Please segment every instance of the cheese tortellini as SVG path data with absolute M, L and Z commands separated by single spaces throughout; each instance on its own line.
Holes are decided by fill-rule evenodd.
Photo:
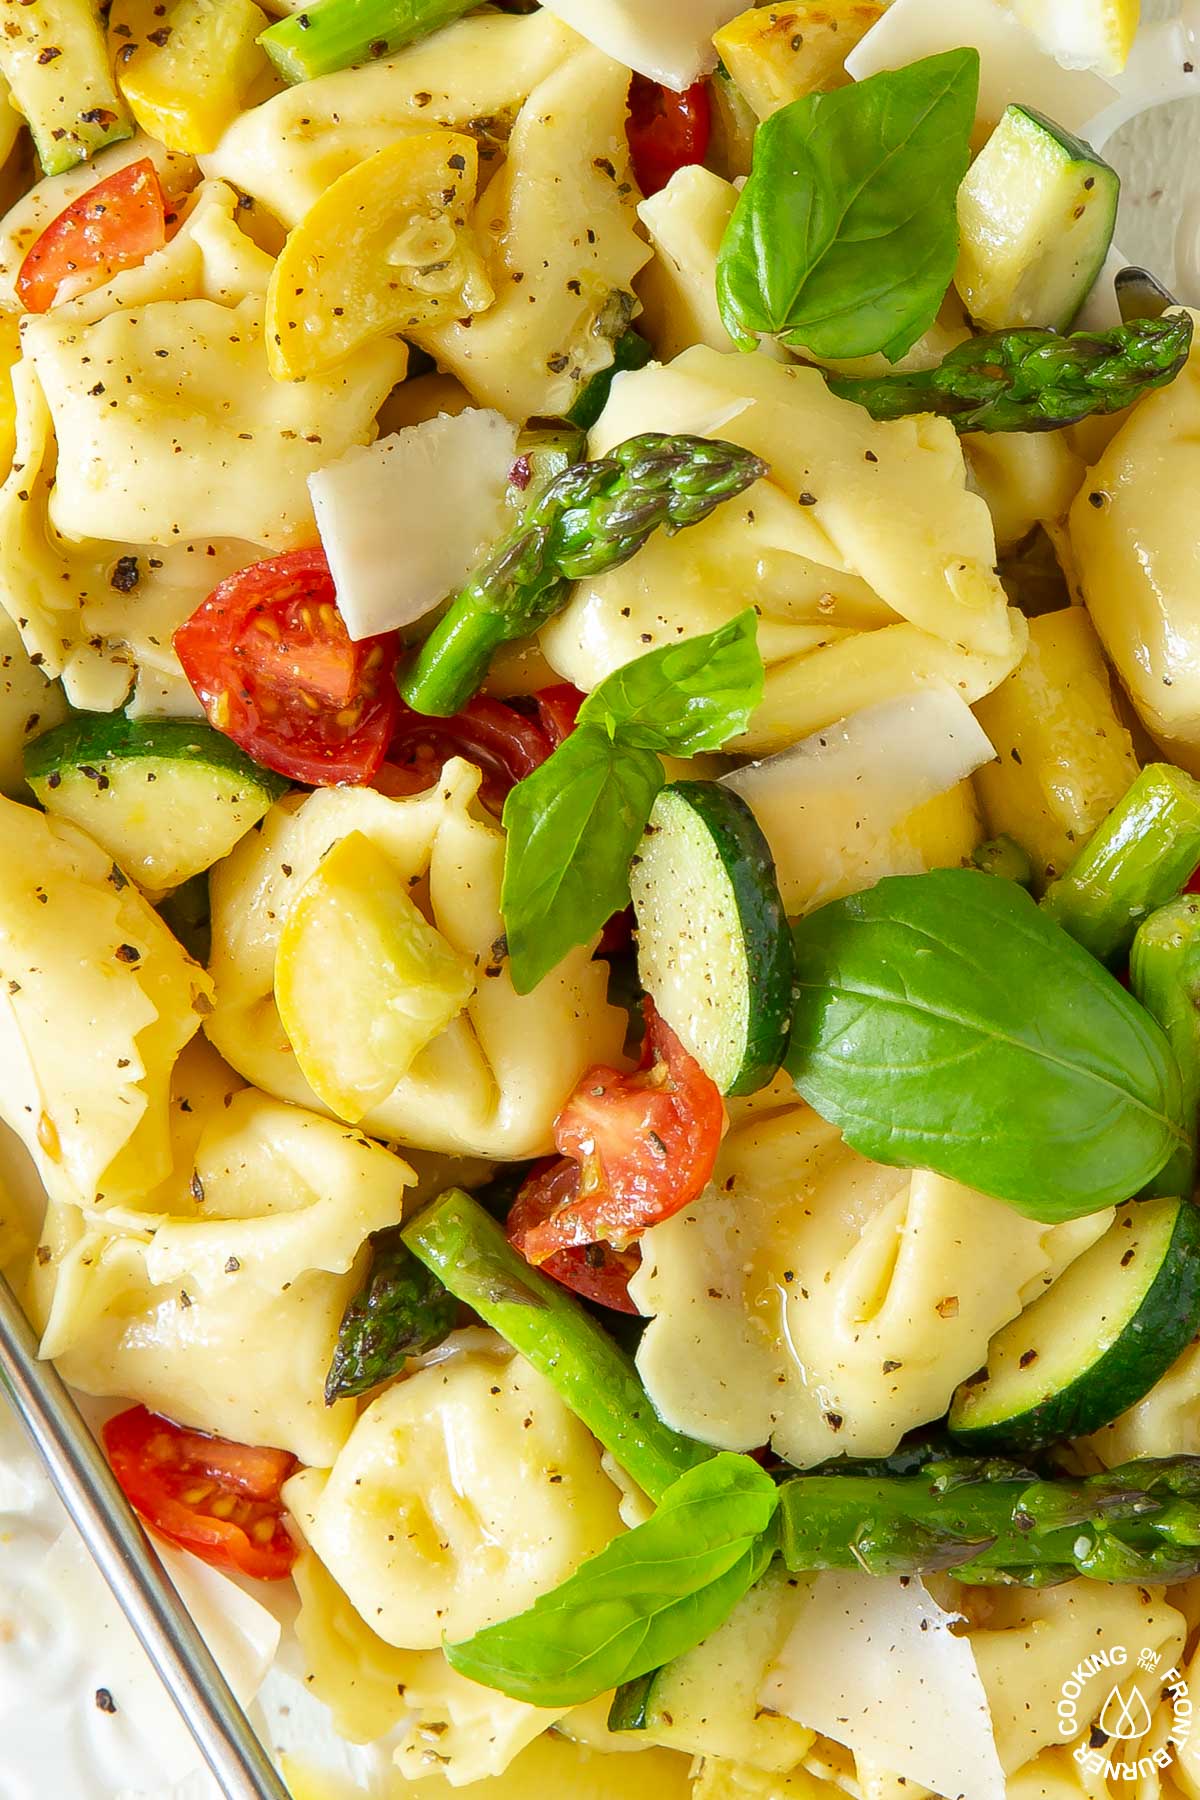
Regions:
M 1085 1745 L 1107 1702 L 1114 1677 L 1134 1679 L 1140 1654 L 1158 1658 L 1162 1674 L 1180 1661 L 1188 1628 L 1186 1618 L 1161 1589 L 1074 1581 L 1044 1590 L 1006 1588 L 954 1590 L 955 1602 L 971 1621 L 969 1636 L 987 1695 L 1000 1761 L 1010 1779 L 1025 1770 L 1025 1779 L 1008 1787 L 1023 1800 L 1045 1794 L 1103 1792 L 1091 1788 L 1071 1753 L 1081 1739 Z M 1095 1651 L 1123 1650 L 1127 1662 L 1111 1671 L 1103 1669 L 1083 1687 L 1076 1706 L 1074 1735 L 1066 1731 L 1059 1707 L 1066 1678 Z M 1143 1741 L 1112 1741 L 1117 1760 L 1135 1761 L 1161 1742 L 1171 1727 L 1170 1706 L 1160 1709 Z M 1137 1787 L 1139 1800 L 1147 1800 L 1159 1790 L 1156 1778 L 1152 1787 Z M 1153 1676 L 1147 1680 L 1146 1694 L 1158 1698 Z
M 366 788 L 324 789 L 302 800 L 284 799 L 212 875 L 214 1012 L 207 1023 L 210 1038 L 233 1067 L 271 1093 L 312 1106 L 315 1102 L 281 1022 L 273 988 L 281 935 L 292 908 L 326 852 L 354 831 L 362 834 L 397 867 L 437 933 L 474 969 L 475 990 L 462 1011 L 419 1053 L 406 1076 L 360 1120 L 365 1131 L 417 1148 L 512 1159 L 548 1152 L 553 1119 L 589 1063 L 620 1064 L 626 1015 L 606 1002 L 607 965 L 590 960 L 586 947 L 572 952 L 527 996 L 518 996 L 509 977 L 499 904 L 504 835 L 474 807 L 479 770 L 454 758 L 435 787 L 411 798 L 391 799 Z
M 122 168 L 148 157 L 154 164 L 166 198 L 175 204 L 193 184 L 198 170 L 192 157 L 172 152 L 153 139 L 139 132 L 129 139 L 109 146 L 92 159 L 78 164 L 62 174 L 43 177 L 13 203 L 0 221 L 0 310 L 22 311 L 16 290 L 17 275 L 30 248 L 47 225 L 98 182 L 109 178 Z
M 438 125 L 473 131 L 481 140 L 481 161 L 493 161 L 523 101 L 580 44 L 577 36 L 541 9 L 527 17 L 508 18 L 494 13 L 478 14 L 423 39 L 391 57 L 289 87 L 237 118 L 213 152 L 200 158 L 206 173 L 235 184 L 290 229 L 341 175 L 409 131 L 423 131 Z
M 22 1139 L 49 1194 L 65 1202 L 117 1204 L 165 1178 L 169 1166 L 168 1097 L 174 1062 L 200 1024 L 212 988 L 207 976 L 184 952 L 142 896 L 103 852 L 75 827 L 7 799 L 0 801 L 0 1115 Z
M 48 509 L 51 525 L 68 538 L 112 537 L 157 545 L 209 535 L 246 539 L 274 550 L 309 542 L 314 530 L 306 483 L 309 473 L 372 437 L 375 413 L 406 367 L 404 346 L 382 339 L 351 354 L 334 370 L 301 383 L 278 383 L 268 372 L 263 337 L 263 302 L 252 298 L 233 309 L 199 298 L 153 302 L 82 325 L 58 312 L 30 322 L 24 330 L 25 353 L 48 404 L 58 447 L 55 484 Z
M 329 1464 L 351 1432 L 355 1410 L 348 1400 L 325 1406 L 324 1384 L 342 1314 L 361 1283 L 366 1237 L 399 1220 L 412 1172 L 397 1156 L 340 1125 L 247 1089 L 229 1096 L 207 1071 L 208 1101 L 189 1161 L 174 1171 L 167 1216 L 127 1210 L 109 1214 L 52 1206 L 30 1277 L 34 1306 L 44 1328 L 41 1354 L 54 1357 L 65 1376 L 87 1393 L 135 1398 L 181 1422 L 243 1441 L 284 1447 L 308 1463 Z
M 1033 618 L 1029 623 L 1029 647 L 1018 669 L 991 695 L 979 702 L 976 715 L 995 746 L 996 758 L 976 771 L 975 779 L 992 834 L 1009 834 L 1029 851 L 1039 885 L 1059 875 L 1136 778 L 1138 763 L 1128 730 L 1117 715 L 1108 667 L 1085 609 L 1075 606 Z
M 1086 1441 L 1107 1468 L 1144 1456 L 1200 1455 L 1200 1342 L 1194 1341 L 1140 1401 Z
M 408 1650 L 389 1645 L 370 1628 L 312 1550 L 305 1548 L 293 1569 L 300 1602 L 296 1625 L 308 1688 L 330 1709 L 337 1732 L 353 1743 L 369 1743 L 405 1727 L 392 1754 L 404 1777 L 414 1781 L 436 1773 L 456 1788 L 502 1774 L 516 1756 L 560 1715 L 519 1702 L 473 1683 L 451 1669 L 440 1650 Z M 298 1481 L 295 1491 L 306 1492 L 306 1483 Z
M 17 625 L 27 649 L 49 675 L 61 675 L 71 703 L 92 710 L 113 710 L 125 702 L 136 676 L 134 713 L 199 710 L 170 645 L 173 632 L 223 577 L 273 549 L 311 542 L 316 533 L 306 482 L 312 469 L 375 435 L 375 413 L 405 367 L 406 350 L 395 340 L 372 344 L 322 381 L 279 385 L 268 376 L 261 321 L 272 260 L 241 230 L 237 194 L 215 179 L 178 202 L 186 217 L 171 242 L 141 265 L 23 325 L 23 357 L 13 372 L 17 443 L 14 468 L 0 491 L 0 603 Z M 11 249 L 0 243 L 0 279 Z
M 1200 342 L 1176 380 L 1138 403 L 1086 476 L 1070 513 L 1070 541 L 1082 594 L 1105 649 L 1151 736 L 1183 767 L 1200 775 L 1200 542 L 1193 528 L 1195 491 L 1200 475 Z
M 24 790 L 24 751 L 28 740 L 60 723 L 66 709 L 61 687 L 48 679 L 31 659 L 22 642 L 16 625 L 0 609 L 0 794 L 17 799 Z
M 618 1491 L 601 1468 L 600 1448 L 544 1377 L 497 1342 L 495 1351 L 461 1351 L 436 1360 L 391 1386 L 367 1407 L 329 1473 L 309 1469 L 292 1478 L 284 1494 L 305 1538 L 376 1636 L 398 1648 L 433 1650 L 522 1611 L 606 1546 L 621 1529 Z
M 652 1316 L 637 1355 L 638 1370 L 658 1411 L 673 1427 L 728 1449 L 748 1450 L 769 1440 L 785 1460 L 804 1468 L 836 1455 L 869 1456 L 890 1453 L 907 1430 L 943 1416 L 954 1387 L 983 1364 L 989 1338 L 1104 1231 L 1110 1212 L 1052 1228 L 1017 1217 L 1006 1205 L 938 1176 L 876 1165 L 845 1146 L 838 1131 L 790 1095 L 781 1077 L 770 1091 L 738 1106 L 711 1185 L 696 1205 L 644 1234 L 642 1266 L 629 1287 L 641 1311 Z
M 1017 665 L 1025 645 L 1025 620 L 1010 607 L 995 571 L 995 545 L 987 507 L 966 485 L 962 453 L 951 425 L 928 416 L 876 424 L 863 409 L 834 397 L 814 369 L 697 347 L 667 365 L 622 376 L 591 438 L 592 455 L 646 429 L 688 431 L 727 438 L 759 453 L 770 465 L 770 476 L 702 524 L 673 537 L 658 533 L 638 555 L 613 573 L 580 582 L 568 607 L 542 630 L 541 643 L 553 667 L 585 690 L 646 649 L 721 625 L 754 601 L 766 671 L 765 697 L 737 748 L 752 752 L 777 749 L 872 703 L 926 686 L 951 687 L 970 703 L 993 689 Z
M 413 337 L 462 381 L 480 405 L 495 407 L 514 419 L 567 413 L 588 377 L 612 363 L 612 344 L 636 309 L 631 284 L 651 253 L 637 231 L 636 198 L 625 131 L 628 70 L 599 51 L 583 46 L 531 94 L 514 127 L 504 165 L 480 199 L 477 218 L 481 240 L 496 247 L 488 272 L 497 297 L 490 309 L 473 318 L 414 330 Z

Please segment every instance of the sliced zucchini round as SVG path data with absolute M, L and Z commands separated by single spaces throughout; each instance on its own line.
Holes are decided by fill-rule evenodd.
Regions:
M 986 1374 L 959 1386 L 951 1405 L 948 1428 L 961 1444 L 985 1451 L 1024 1451 L 1096 1431 L 1143 1398 L 1189 1344 L 1200 1327 L 1200 1210 L 1191 1200 L 1169 1199 L 1133 1202 L 1119 1208 L 1110 1229 L 1025 1310 L 990 1341 Z
M 222 858 L 287 789 L 287 781 L 254 763 L 227 738 L 204 723 L 177 719 L 131 720 L 119 714 L 77 714 L 26 746 L 25 777 L 45 811 L 81 826 L 152 899 L 176 887 Z
M 632 867 L 631 890 L 637 920 L 639 976 L 665 1021 L 723 1093 L 740 1094 L 756 1091 L 773 1077 L 786 1048 L 793 1006 L 793 951 L 770 848 L 749 806 L 733 791 L 710 782 L 682 781 L 662 789 Z
M 989 330 L 1028 325 L 1065 330 L 1076 316 L 1096 281 L 1112 241 L 1120 188 L 1119 175 L 1083 141 L 1031 108 L 1010 105 L 961 184 L 957 201 L 960 247 L 955 285 L 972 318 Z

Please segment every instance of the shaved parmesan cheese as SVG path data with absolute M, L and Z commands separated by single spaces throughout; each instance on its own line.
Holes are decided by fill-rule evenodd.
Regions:
M 643 0 L 544 0 L 544 10 L 552 13 L 613 58 L 642 75 L 680 91 L 714 68 L 717 60 L 712 34 L 743 10 L 742 0 L 657 0 L 650 6 Z
M 410 625 L 456 591 L 487 546 L 502 530 L 507 477 L 515 456 L 516 427 L 495 411 L 471 408 L 455 416 L 442 414 L 377 441 L 368 448 L 356 447 L 309 477 L 309 489 L 320 535 L 335 583 L 338 605 L 353 640 Z
M 842 1744 L 877 1767 L 954 1800 L 1004 1800 L 1005 1780 L 996 1746 L 987 1698 L 969 1639 L 950 1632 L 955 1615 L 944 1613 L 918 1580 L 882 1579 L 854 1571 L 819 1574 L 802 1599 L 796 1624 L 759 1697 L 761 1703 Z
M 897 829 L 918 808 L 957 785 L 996 753 L 964 700 L 951 691 L 930 688 L 865 709 L 770 758 L 738 769 L 722 779 L 750 805 L 772 848 L 783 902 L 789 913 L 806 910 L 839 894 L 858 890 L 887 874 L 918 872 L 925 865 L 905 862 L 918 854 Z
M 856 81 L 882 71 L 900 68 L 924 57 L 966 45 L 978 49 L 981 61 L 978 122 L 985 134 L 993 128 L 1008 104 L 1014 101 L 1040 110 L 1071 131 L 1081 131 L 1117 97 L 1113 86 L 1088 69 L 1065 69 L 1047 53 L 1000 0 L 956 0 L 953 6 L 929 6 L 929 0 L 892 0 L 890 7 L 846 58 L 846 69 Z

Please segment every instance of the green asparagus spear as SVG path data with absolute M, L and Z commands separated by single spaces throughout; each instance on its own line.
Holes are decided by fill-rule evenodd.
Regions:
M 325 1386 L 325 1404 L 365 1393 L 402 1372 L 406 1358 L 437 1346 L 455 1327 L 460 1303 L 403 1243 L 399 1226 L 372 1234 L 372 1259 L 366 1282 L 348 1306 L 342 1320 Z
M 315 0 L 305 9 L 281 18 L 260 34 L 259 41 L 281 76 L 292 85 L 391 53 L 454 22 L 479 5 L 482 0 Z
M 1103 333 L 1062 336 L 1041 328 L 1011 329 L 975 337 L 954 348 L 932 369 L 872 377 L 826 377 L 831 391 L 866 408 L 876 420 L 892 420 L 914 413 L 934 413 L 949 418 L 960 432 L 1027 431 L 1061 428 L 1091 415 L 1118 412 L 1149 391 L 1172 382 L 1186 363 L 1193 332 L 1192 318 L 1186 312 L 1159 319 L 1137 319 Z
M 1137 928 L 1150 913 L 1178 894 L 1200 862 L 1200 782 L 1170 764 L 1148 764 L 1061 878 L 1051 885 L 1040 904 L 1056 921 L 1097 958 L 1108 963 L 1118 963 L 1129 949 Z
M 919 1474 L 875 1479 L 860 1476 L 802 1475 L 787 1479 L 781 1487 L 782 1556 L 791 1573 L 858 1568 L 879 1576 L 916 1575 L 951 1569 L 956 1580 L 969 1583 L 1045 1586 L 1080 1575 L 1108 1582 L 1177 1582 L 1200 1572 L 1200 1456 L 1140 1460 L 1088 1478 L 1041 1480 L 1019 1466 L 1002 1462 L 953 1459 L 928 1464 Z
M 717 1454 L 715 1450 L 675 1433 L 658 1418 L 629 1359 L 567 1290 L 525 1263 L 487 1212 L 463 1190 L 450 1189 L 406 1225 L 402 1234 L 406 1246 L 461 1300 L 470 1306 L 551 1381 L 567 1404 L 650 1498 L 657 1502 L 680 1474 Z
M 1184 895 L 1157 910 L 1141 926 L 1135 936 L 1130 958 L 1130 983 L 1133 993 L 1162 1026 L 1175 1053 L 1183 1085 L 1183 1108 L 1181 1116 L 1191 1129 L 1191 1141 L 1177 1149 L 1146 1192 L 1148 1197 L 1192 1194 L 1196 1178 L 1196 1128 L 1200 1110 L 1200 896 Z
M 398 683 L 403 697 L 417 712 L 450 717 L 464 706 L 484 679 L 492 655 L 502 644 L 533 633 L 564 604 L 572 581 L 610 571 L 631 558 L 660 526 L 671 532 L 702 521 L 723 501 L 740 494 L 766 473 L 766 465 L 745 448 L 719 440 L 651 433 L 627 440 L 604 458 L 579 463 L 552 481 L 524 516 L 491 551 L 470 577 Z
M 1014 882 L 1028 889 L 1033 887 L 1033 872 L 1029 855 L 1019 843 L 1008 835 L 1002 835 L 978 845 L 971 859 L 972 864 L 983 871 Z

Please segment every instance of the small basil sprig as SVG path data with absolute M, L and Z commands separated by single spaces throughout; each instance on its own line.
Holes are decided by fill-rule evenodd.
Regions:
M 607 676 L 581 706 L 576 729 L 539 769 L 511 790 L 503 814 L 507 843 L 502 902 L 514 986 L 526 993 L 574 946 L 587 942 L 629 899 L 628 869 L 665 778 L 659 754 L 690 756 L 717 749 L 744 729 L 762 697 L 764 674 L 756 643 L 756 616 L 751 608 L 718 630 L 652 651 Z
M 795 927 L 797 998 L 787 1066 L 800 1092 L 860 1153 L 887 1164 L 933 1170 L 1006 1201 L 1033 1219 L 1052 1224 L 1095 1212 L 1137 1194 L 1176 1150 L 1187 1145 L 1179 1070 L 1163 1031 L 1112 975 L 1014 884 L 976 870 L 956 869 L 882 880 L 875 888 L 816 910 Z
M 778 111 L 757 128 L 752 170 L 724 236 L 717 267 L 718 302 L 725 327 L 741 348 L 755 348 L 759 334 L 775 335 L 820 357 L 851 358 L 882 351 L 893 361 L 906 352 L 934 319 L 954 273 L 958 247 L 955 195 L 967 168 L 978 93 L 979 55 L 974 49 L 955 49 L 826 93 L 805 96 Z
M 720 1625 L 767 1568 L 777 1548 L 778 1488 L 751 1458 L 724 1452 L 683 1475 L 669 1488 L 651 1519 L 623 1534 L 525 1612 L 444 1649 L 452 1668 L 469 1679 L 536 1706 L 561 1709 L 583 1704 L 612 1687 L 657 1668 L 695 1646 Z

